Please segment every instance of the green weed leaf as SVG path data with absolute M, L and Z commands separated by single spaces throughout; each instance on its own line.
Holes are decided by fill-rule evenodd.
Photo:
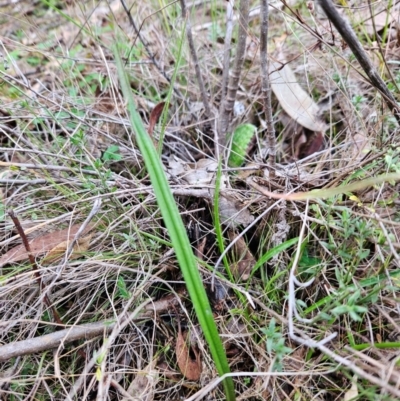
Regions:
M 244 162 L 246 158 L 248 148 L 255 134 L 257 129 L 254 125 L 250 124 L 242 124 L 236 128 L 233 134 L 232 144 L 231 151 L 229 157 L 228 163 L 230 167 L 240 167 Z
M 184 225 L 170 188 L 159 156 L 150 137 L 147 133 L 139 114 L 136 109 L 131 90 L 119 53 L 119 46 L 117 45 L 113 48 L 119 78 L 123 94 L 126 100 L 132 129 L 135 134 L 137 143 L 143 156 L 145 163 L 164 222 L 169 234 L 191 299 L 198 319 L 211 352 L 219 376 L 230 372 L 228 363 L 224 348 L 222 344 L 208 299 Z M 223 382 L 225 394 L 228 401 L 236 400 L 232 378 L 228 377 Z

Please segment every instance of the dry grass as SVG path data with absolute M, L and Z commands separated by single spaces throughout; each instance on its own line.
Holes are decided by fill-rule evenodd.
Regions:
M 3 400 L 93 400 L 187 400 L 200 390 L 207 400 L 224 400 L 222 386 L 213 386 L 218 377 L 190 302 L 140 154 L 130 129 L 111 50 L 118 31 L 137 107 L 146 125 L 153 107 L 170 96 L 170 109 L 153 134 L 156 142 L 164 136 L 162 158 L 197 257 L 234 378 L 237 400 L 345 400 L 394 400 L 399 398 L 398 338 L 399 334 L 398 276 L 400 243 L 398 185 L 389 183 L 320 201 L 306 202 L 272 201 L 253 191 L 242 178 L 230 174 L 230 196 L 257 220 L 248 227 L 222 228 L 226 242 L 243 232 L 250 256 L 250 278 L 242 280 L 218 267 L 218 280 L 212 270 L 221 255 L 216 239 L 212 198 L 204 191 L 209 185 L 193 186 L 172 171 L 170 162 L 179 158 L 182 165 L 214 156 L 214 121 L 206 118 L 186 40 L 179 58 L 180 42 L 185 39 L 179 4 L 161 1 L 127 2 L 148 49 L 158 62 L 158 69 L 134 31 L 119 1 L 19 1 L 0 9 L 3 36 L 0 96 L 0 169 L 1 254 L 21 243 L 6 211 L 13 209 L 31 239 L 84 222 L 98 198 L 103 202 L 91 221 L 96 224 L 89 247 L 78 259 L 60 260 L 46 265 L 38 254 L 37 263 L 47 289 L 40 291 L 28 260 L 0 266 L 0 346 L 53 332 L 56 325 L 42 298 L 45 291 L 67 327 L 102 321 L 125 323 L 105 329 L 103 336 L 79 340 L 57 348 L 13 358 L 1 363 L 0 392 Z M 265 165 L 259 162 L 265 146 L 258 50 L 259 25 L 258 2 L 252 2 L 248 42 L 237 101 L 244 111 L 233 119 L 233 128 L 245 121 L 260 127 L 258 141 L 248 155 L 248 163 L 257 161 L 257 174 L 269 190 L 285 192 L 335 186 L 355 180 L 400 170 L 398 126 L 377 93 L 360 75 L 360 68 L 336 33 L 333 37 L 328 22 L 306 8 L 302 2 L 291 1 L 302 17 L 302 22 L 278 1 L 270 10 L 270 52 L 273 60 L 285 55 L 300 84 L 319 105 L 327 128 L 321 150 L 308 156 L 307 152 L 316 138 L 288 119 L 275 99 L 273 106 L 279 148 L 277 178 L 273 183 L 264 176 Z M 191 12 L 192 30 L 211 107 L 220 108 L 225 9 L 224 2 L 210 1 L 186 2 Z M 201 352 L 202 376 L 196 381 L 188 381 L 179 370 L 175 350 L 179 323 L 190 332 L 193 346 Z M 394 26 L 379 33 L 380 43 L 393 78 L 400 83 L 399 47 Z M 359 26 L 357 34 L 396 97 L 398 92 L 384 66 L 374 34 L 367 37 Z M 228 252 L 226 265 L 234 270 L 239 258 Z M 315 278 L 307 288 L 296 286 L 295 276 L 302 282 Z M 173 91 L 163 74 L 176 77 Z M 333 333 L 338 334 L 327 344 L 319 342 Z M 295 306 L 300 316 L 290 316 Z

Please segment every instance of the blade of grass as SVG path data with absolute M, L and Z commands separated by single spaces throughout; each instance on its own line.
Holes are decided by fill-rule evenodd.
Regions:
M 215 185 L 214 202 L 214 224 L 216 235 L 217 243 L 221 254 L 224 254 L 225 249 L 224 245 L 224 241 L 220 219 L 219 212 L 219 199 L 221 178 L 222 174 L 221 165 L 221 161 L 220 159 L 218 166 Z M 227 273 L 231 282 L 234 282 L 234 280 L 226 255 L 223 258 L 223 262 Z
M 187 234 L 164 172 L 160 159 L 152 141 L 148 135 L 135 106 L 130 87 L 119 53 L 118 44 L 113 46 L 113 50 L 122 91 L 127 103 L 130 120 L 133 130 L 136 134 L 136 140 L 144 159 L 154 190 L 158 204 L 172 243 L 191 299 L 198 319 L 209 347 L 218 372 L 221 376 L 230 371 L 227 359 L 214 319 L 210 306 Z M 223 382 L 225 394 L 228 401 L 235 401 L 234 386 L 231 378 L 226 378 Z
M 184 39 L 186 26 L 184 26 L 180 40 L 179 45 L 177 58 L 175 63 L 175 67 L 171 79 L 170 87 L 168 91 L 167 96 L 165 100 L 165 105 L 160 119 L 161 127 L 160 136 L 157 149 L 159 155 L 161 155 L 163 147 L 164 140 L 166 127 L 167 126 L 168 112 L 172 95 L 173 93 L 175 83 L 179 67 L 181 62 Z
M 252 269 L 250 276 L 248 279 L 248 283 L 250 283 L 253 276 L 258 269 L 275 256 L 286 249 L 298 243 L 299 237 L 296 237 L 286 241 L 279 245 L 269 250 L 264 254 L 263 254 Z

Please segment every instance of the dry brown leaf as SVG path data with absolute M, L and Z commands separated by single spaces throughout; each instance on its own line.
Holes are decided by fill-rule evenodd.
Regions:
M 312 131 L 320 132 L 324 132 L 326 128 L 324 123 L 320 121 L 318 116 L 319 112 L 319 107 L 311 98 L 307 92 L 299 85 L 295 76 L 292 70 L 288 64 L 286 64 L 282 67 L 282 63 L 272 62 L 270 64 L 270 73 L 271 87 L 281 106 L 292 119 L 302 126 Z
M 209 185 L 215 177 L 216 171 L 218 167 L 218 163 L 211 159 L 201 159 L 194 163 L 188 163 L 182 160 L 175 156 L 174 156 L 169 159 L 169 164 L 168 173 L 174 177 L 178 177 L 185 181 L 189 184 L 195 186 L 200 186 Z
M 60 243 L 48 252 L 42 261 L 42 264 L 49 264 L 59 260 L 64 256 L 66 251 L 67 251 L 71 241 L 67 240 Z M 70 260 L 78 258 L 82 256 L 82 253 L 87 251 L 89 247 L 91 238 L 92 238 L 92 234 L 87 235 L 87 236 L 79 238 L 74 245 L 71 255 L 69 257 Z
M 324 134 L 321 132 L 309 132 L 309 134 L 305 136 L 307 137 L 306 143 L 301 146 L 300 158 L 305 158 L 321 150 L 324 140 Z
M 201 186 L 210 184 L 215 177 L 216 171 L 218 167 L 218 163 L 211 159 L 199 159 L 195 164 L 188 163 L 185 169 L 186 173 L 182 177 L 186 182 L 192 185 Z
M 36 257 L 50 251 L 62 242 L 72 240 L 80 228 L 81 224 L 75 224 L 65 229 L 46 234 L 35 238 L 29 242 L 30 248 L 33 256 Z M 15 247 L 10 250 L 0 258 L 0 267 L 4 266 L 5 264 L 18 262 L 28 259 L 28 254 L 23 244 L 22 244 Z M 85 229 L 82 234 L 83 235 L 89 232 L 94 226 L 94 224 L 89 224 Z
M 198 381 L 200 377 L 202 370 L 202 365 L 200 357 L 200 353 L 196 349 L 192 348 L 196 358 L 194 361 L 191 357 L 189 348 L 186 343 L 187 335 L 183 335 L 181 330 L 180 323 L 178 323 L 178 335 L 176 343 L 176 349 L 177 363 L 183 375 L 189 380 Z
M 243 237 L 240 237 L 235 243 L 233 249 L 234 256 L 236 261 L 231 265 L 231 269 L 232 273 L 237 280 L 247 280 L 250 276 L 252 269 L 256 263 L 256 261 L 254 257 L 251 253 Z M 237 233 L 233 230 L 228 230 L 228 237 L 232 243 L 237 237 Z
M 160 102 L 162 103 L 158 103 L 153 109 L 150 114 L 149 122 L 148 133 L 151 137 L 152 136 L 154 128 L 158 121 L 163 111 L 165 104 L 165 102 Z

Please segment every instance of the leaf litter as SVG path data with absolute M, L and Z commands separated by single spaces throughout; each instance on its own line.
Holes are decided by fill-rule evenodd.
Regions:
M 63 276 L 63 285 L 55 289 L 56 301 L 65 299 L 68 293 L 68 312 L 73 324 L 77 315 L 89 320 L 97 320 L 99 311 L 112 319 L 120 312 L 119 305 L 128 302 L 113 285 L 116 281 L 116 274 L 125 280 L 127 293 L 139 299 L 145 293 L 155 297 L 155 301 L 163 305 L 157 313 L 148 312 L 147 324 L 138 326 L 132 324 L 130 328 L 119 336 L 115 349 L 133 353 L 134 357 L 117 373 L 124 378 L 120 385 L 127 388 L 130 380 L 134 388 L 131 394 L 142 398 L 153 399 L 181 399 L 189 397 L 193 392 L 189 377 L 199 380 L 199 365 L 194 365 L 194 374 L 188 373 L 188 366 L 197 361 L 186 334 L 178 331 L 177 346 L 168 348 L 171 338 L 175 338 L 175 331 L 170 326 L 170 316 L 172 307 L 178 308 L 183 302 L 186 307 L 190 304 L 186 299 L 170 302 L 162 288 L 165 282 L 168 287 L 167 295 L 178 289 L 181 284 L 181 277 L 171 256 L 173 252 L 167 247 L 163 248 L 157 241 L 149 242 L 137 237 L 137 230 L 148 233 L 165 241 L 168 237 L 158 219 L 153 197 L 147 182 L 140 173 L 140 156 L 132 144 L 131 136 L 126 133 L 126 124 L 123 113 L 123 103 L 118 96 L 118 91 L 105 81 L 115 79 L 112 75 L 108 76 L 108 71 L 113 69 L 112 61 L 108 66 L 93 56 L 100 50 L 92 46 L 91 41 L 84 37 L 80 43 L 79 31 L 83 37 L 87 32 L 71 25 L 68 30 L 62 27 L 59 42 L 62 43 L 64 35 L 66 45 L 74 55 L 74 63 L 79 66 L 74 79 L 79 85 L 67 86 L 63 88 L 56 86 L 45 102 L 31 105 L 29 113 L 22 117 L 13 117 L 16 121 L 14 128 L 18 139 L 25 139 L 24 146 L 32 153 L 18 150 L 14 144 L 10 144 L 10 153 L 17 154 L 21 161 L 31 162 L 30 156 L 35 163 L 42 164 L 44 160 L 34 152 L 45 147 L 50 154 L 44 155 L 54 164 L 72 162 L 79 167 L 80 163 L 93 164 L 92 156 L 96 158 L 106 149 L 114 143 L 124 150 L 120 171 L 111 166 L 111 174 L 119 174 L 115 182 L 108 178 L 113 191 L 98 187 L 87 190 L 90 181 L 84 182 L 85 186 L 74 176 L 68 176 L 68 182 L 82 189 L 82 200 L 91 196 L 93 190 L 104 191 L 103 194 L 117 201 L 104 211 L 110 218 L 110 228 L 104 236 L 106 240 L 96 249 L 107 257 L 103 256 L 93 264 L 88 261 L 84 261 Z M 284 167 L 280 166 L 277 172 L 278 182 L 271 182 L 265 169 L 265 160 L 258 160 L 255 169 L 249 170 L 250 165 L 244 165 L 242 171 L 244 179 L 241 181 L 230 171 L 224 175 L 228 185 L 221 189 L 219 208 L 224 221 L 225 238 L 228 244 L 236 236 L 228 234 L 230 229 L 240 233 L 243 227 L 249 227 L 251 235 L 268 241 L 261 243 L 253 256 L 257 261 L 260 254 L 267 252 L 274 246 L 270 241 L 278 227 L 276 221 L 279 217 L 275 209 L 263 219 L 257 221 L 256 227 L 252 227 L 255 217 L 257 217 L 273 204 L 267 193 L 264 196 L 245 185 L 245 174 L 264 177 L 264 188 L 274 193 L 279 192 L 284 199 L 292 200 L 307 199 L 313 201 L 325 195 L 330 196 L 331 192 L 297 194 L 292 198 L 288 197 L 289 192 L 302 192 L 308 180 L 308 189 L 322 186 L 338 176 L 347 168 L 348 158 L 353 159 L 352 173 L 361 174 L 361 178 L 356 177 L 353 181 L 362 180 L 364 172 L 367 177 L 379 177 L 386 165 L 370 168 L 369 164 L 356 165 L 369 150 L 374 156 L 376 151 L 373 145 L 382 147 L 382 151 L 388 151 L 384 141 L 393 142 L 394 148 L 398 146 L 396 137 L 381 110 L 381 104 L 367 88 L 365 82 L 361 82 L 354 65 L 347 64 L 349 53 L 336 34 L 334 34 L 328 24 L 321 23 L 316 16 L 299 2 L 287 0 L 286 5 L 279 1 L 270 21 L 272 35 L 280 35 L 283 26 L 287 27 L 281 60 L 290 60 L 296 55 L 297 65 L 309 67 L 309 63 L 303 61 L 313 52 L 321 65 L 309 70 L 295 69 L 296 75 L 290 68 L 294 69 L 295 63 L 291 61 L 272 85 L 279 86 L 275 94 L 279 104 L 274 104 L 274 113 L 280 114 L 282 108 L 294 125 L 278 117 L 281 125 L 289 131 L 288 136 L 293 138 L 293 149 L 289 165 Z M 268 283 L 273 276 L 273 269 L 269 266 L 264 266 L 258 270 L 263 273 L 254 275 L 248 283 L 251 293 L 257 301 L 258 311 L 251 311 L 239 301 L 231 288 L 242 289 L 240 268 L 235 277 L 239 283 L 230 283 L 226 287 L 226 291 L 215 317 L 229 320 L 233 314 L 241 315 L 243 323 L 240 331 L 230 329 L 224 335 L 228 336 L 235 354 L 230 355 L 231 370 L 247 372 L 251 371 L 268 372 L 272 358 L 265 354 L 265 341 L 260 335 L 260 328 L 267 326 L 271 318 L 269 308 L 280 316 L 286 316 L 285 297 L 274 299 L 276 292 L 287 293 L 286 279 L 272 281 L 273 285 Z M 202 107 L 192 108 L 199 119 L 194 119 L 180 105 L 180 101 L 172 97 L 170 118 L 166 128 L 166 138 L 162 156 L 164 161 L 173 158 L 179 159 L 174 166 L 175 172 L 168 169 L 171 185 L 181 188 L 195 187 L 208 189 L 214 185 L 215 166 L 209 151 L 211 133 L 204 128 L 201 112 Z M 311 216 L 303 216 L 303 205 L 300 201 L 294 205 L 288 201 L 285 206 L 285 224 L 289 226 L 288 238 L 299 229 L 299 221 L 303 219 L 311 219 L 308 236 L 303 246 L 312 251 L 324 267 L 321 275 L 316 267 L 313 273 L 317 277 L 318 287 L 311 286 L 298 300 L 304 308 L 329 297 L 333 291 L 339 292 L 332 265 L 336 270 L 339 259 L 336 253 L 336 248 L 326 250 L 323 243 L 325 239 L 323 230 L 319 230 L 320 225 L 326 230 L 324 221 L 326 210 L 316 201 Z M 261 382 L 268 390 L 268 397 L 275 396 L 279 398 L 290 399 L 294 397 L 315 398 L 317 392 L 332 398 L 342 398 L 350 386 L 350 375 L 346 370 L 346 377 L 321 373 L 315 381 L 312 376 L 313 366 L 322 367 L 310 352 L 308 357 L 298 356 L 304 364 L 299 367 L 288 367 L 289 371 L 310 370 L 310 376 L 306 376 L 310 385 L 306 388 L 285 377 L 285 371 L 280 373 L 283 378 L 269 381 L 263 377 L 258 380 L 236 378 L 236 383 L 242 397 L 251 399 L 261 398 L 257 387 Z M 132 49 L 133 58 L 127 60 L 127 68 L 133 71 L 131 82 L 139 107 L 152 126 L 156 123 L 156 109 L 153 114 L 148 112 L 163 99 L 161 95 L 165 92 L 166 84 L 163 78 L 159 79 L 154 67 L 148 68 L 149 57 L 144 53 L 143 47 L 134 45 Z M 209 21 L 209 2 L 195 2 L 193 11 L 196 15 L 196 24 L 201 24 L 206 34 L 199 35 L 195 39 L 202 57 L 203 71 L 208 81 L 214 84 L 209 86 L 209 98 L 218 106 L 218 84 L 220 77 L 219 67 L 211 64 L 210 60 L 215 60 L 214 49 L 222 53 L 220 45 L 223 41 L 224 21 Z M 157 12 L 157 7 L 153 9 L 151 2 L 142 2 L 140 9 L 133 7 L 133 13 L 139 24 L 143 22 L 141 29 L 149 39 L 150 46 L 162 63 L 167 66 L 177 65 L 175 60 L 168 51 L 176 37 L 169 37 L 165 40 L 162 27 L 162 17 L 168 21 L 170 8 L 166 7 L 162 12 Z M 249 67 L 241 77 L 240 105 L 245 112 L 235 117 L 238 123 L 251 123 L 258 127 L 260 138 L 264 135 L 258 102 L 259 96 L 259 72 L 257 68 L 257 40 L 252 40 L 252 55 L 245 61 Z M 37 135 L 29 137 L 29 129 L 34 125 L 25 123 L 31 122 L 33 118 L 44 116 L 32 114 L 32 110 L 47 110 L 50 104 L 51 111 L 62 104 L 69 110 L 85 111 L 85 119 L 79 120 L 79 129 L 69 127 L 61 118 L 56 121 L 58 139 L 63 147 L 57 148 L 56 143 L 47 132 L 45 144 L 36 142 Z M 203 229 L 202 248 L 207 256 L 203 261 L 212 267 L 217 256 L 214 246 L 213 228 L 210 222 L 213 195 L 211 189 L 210 195 L 202 199 L 198 199 L 200 212 L 194 212 L 189 208 L 193 201 L 193 197 L 184 196 L 176 198 L 183 215 L 190 214 Z M 23 52 L 16 59 L 23 72 L 35 73 L 31 88 L 43 90 L 42 82 L 52 85 L 51 76 L 59 77 L 60 81 L 67 82 L 68 77 L 63 73 L 64 48 L 60 53 L 56 42 L 49 52 L 42 51 L 51 61 L 46 63 L 47 59 L 40 60 L 38 69 L 29 67 Z M 55 186 L 47 188 L 30 185 L 30 189 L 37 190 L 37 194 L 11 184 L 11 177 L 5 174 L 2 178 L 9 184 L 2 193 L 2 200 L 15 203 L 14 190 L 23 202 L 33 199 L 36 213 L 49 213 L 41 208 L 42 201 L 52 200 L 49 209 L 59 204 L 56 195 L 61 191 Z M 15 288 L 25 289 L 30 288 L 16 275 L 14 284 L 3 289 L 12 295 L 12 302 L 8 303 L 5 296 L 1 303 L 7 306 L 1 310 L 8 321 L 17 321 L 21 328 L 19 336 L 36 332 L 36 327 L 28 324 L 33 315 L 14 306 L 29 303 L 23 296 L 15 295 Z M 110 43 L 111 39 L 97 29 L 106 27 L 113 12 L 118 16 L 120 25 L 129 33 L 132 29 L 124 16 L 115 8 L 118 2 L 111 2 L 112 13 L 107 12 L 108 7 L 102 7 L 98 18 L 81 20 L 83 16 L 78 13 L 75 18 L 85 27 L 95 28 L 103 43 Z M 89 91 L 80 93 L 85 99 L 109 99 L 104 108 L 82 109 L 82 104 L 75 103 L 74 97 L 80 88 L 79 76 L 89 80 L 89 74 L 94 71 L 100 72 L 96 79 L 100 83 L 93 97 Z M 63 254 L 74 237 L 59 229 L 57 241 L 52 242 L 50 237 L 42 236 L 40 241 L 48 243 L 48 246 L 38 243 L 33 245 L 35 257 L 47 254 L 50 259 Z M 373 231 L 369 236 L 374 240 L 368 245 L 376 250 L 376 260 L 362 260 L 353 271 L 352 266 L 344 265 L 355 282 L 360 271 L 374 275 L 373 267 L 380 264 L 380 256 L 389 262 L 391 256 L 382 240 L 375 241 Z M 325 127 L 319 119 L 322 109 L 314 99 L 332 89 L 331 85 L 338 89 L 338 97 L 342 103 L 335 101 L 329 104 L 327 112 L 332 113 L 327 119 L 324 115 L 323 122 L 328 121 L 331 130 L 325 137 Z M 188 90 L 185 94 L 191 106 L 198 104 L 197 88 L 192 75 L 189 63 L 180 63 L 178 73 L 179 87 L 183 85 L 179 75 L 184 76 L 188 84 Z M 308 37 L 299 30 L 305 22 L 318 24 L 321 29 L 323 44 L 310 50 L 308 46 L 322 38 Z M 161 366 L 168 365 L 166 361 L 176 360 L 180 360 L 180 368 L 186 379 L 180 378 L 180 384 L 162 372 Z M 243 243 L 239 243 L 240 249 L 232 249 L 245 261 L 244 277 L 248 274 L 254 262 L 248 253 L 252 253 L 248 245 L 248 235 Z M 31 46 L 27 50 L 31 56 L 38 39 L 37 32 L 42 30 L 39 23 L 35 28 L 29 22 L 22 30 L 29 29 L 28 38 L 24 38 L 25 46 Z M 72 136 L 75 142 L 81 128 L 84 133 L 85 139 L 93 145 L 90 150 L 84 149 L 88 159 L 79 154 L 79 144 L 72 146 L 69 141 Z M 0 259 L 1 263 L 13 263 L 27 259 L 26 250 L 14 248 L 15 259 L 7 253 Z M 393 319 L 388 322 L 380 313 L 375 311 L 369 316 L 375 335 L 375 327 L 381 327 L 380 332 L 386 334 L 386 328 L 373 318 L 377 316 L 392 329 Z M 391 12 L 388 18 L 376 18 L 375 22 L 378 30 L 384 30 L 387 23 L 391 23 L 391 30 L 395 29 L 396 14 Z M 286 266 L 290 266 L 293 260 L 290 253 L 283 253 L 278 255 L 282 269 L 276 273 L 283 276 Z M 384 50 L 392 63 L 397 62 L 398 50 L 392 41 Z M 67 369 L 69 348 L 62 356 L 66 375 L 81 375 L 80 369 Z M 323 325 L 318 324 L 309 326 L 301 325 L 304 332 L 310 331 L 314 335 L 324 334 Z M 13 110 L 14 99 L 7 104 L 7 98 L 5 103 L 10 116 L 22 116 L 24 109 Z M 300 160 L 314 153 L 324 144 L 328 145 L 322 154 L 307 163 Z M 338 343 L 332 343 L 328 346 L 339 355 L 347 339 L 343 336 Z M 366 214 L 365 198 L 361 197 L 362 206 L 352 205 L 351 213 Z M 383 202 L 382 208 L 393 210 L 382 191 L 380 198 L 374 197 L 371 202 Z M 366 97 L 357 112 L 352 105 L 354 96 L 360 94 Z M 289 9 L 293 6 L 299 18 L 295 16 L 296 26 L 282 21 L 287 18 L 292 17 Z M 13 39 L 13 52 L 18 51 L 18 38 L 20 34 L 13 31 L 9 23 L 10 32 Z M 330 40 L 343 59 L 331 58 L 329 47 Z M 354 4 L 358 7 L 357 2 L 350 1 L 346 7 L 340 7 L 340 12 L 344 14 L 351 12 Z M 243 154 L 241 159 L 251 160 L 264 145 L 261 140 L 254 154 Z M 254 25 L 258 24 L 259 8 L 252 10 Z M 245 214 L 230 225 L 229 221 L 242 210 L 246 210 Z M 221 399 L 221 394 L 216 390 L 208 395 L 209 399 Z M 205 366 L 210 363 L 208 354 L 202 350 L 201 356 Z M 395 302 L 390 297 L 392 287 L 385 294 L 385 303 Z M 281 327 L 284 338 L 289 341 L 286 335 L 286 323 L 282 318 Z M 344 187 L 340 191 L 352 190 L 359 191 L 362 185 L 349 187 Z M 63 12 L 71 12 L 74 2 L 66 1 L 67 6 Z M 155 367 L 152 363 L 155 351 L 161 360 Z M 147 372 L 151 372 L 150 376 L 155 378 L 154 382 L 139 380 L 147 376 Z M 96 386 L 84 381 L 89 391 L 96 392 Z M 18 171 L 18 179 L 31 179 L 22 171 Z M 112 364 L 108 364 L 109 377 L 115 377 L 116 372 L 112 371 Z M 203 270 L 204 284 L 208 285 L 209 274 Z M 345 328 L 350 332 L 356 331 L 349 321 Z M 47 25 L 50 21 L 54 22 L 48 13 L 43 20 Z M 95 342 L 85 345 L 90 353 L 95 346 Z M 340 207 L 342 212 L 346 205 L 334 203 L 331 208 Z M 333 71 L 339 75 L 339 82 L 333 82 Z M 375 42 L 368 46 L 370 53 L 375 52 Z M 8 341 L 10 334 L 9 330 L 0 341 Z M 392 274 L 392 266 L 386 265 L 388 275 Z M 211 373 L 208 383 L 215 379 L 215 372 Z M 332 253 L 336 259 L 330 266 L 329 262 Z M 377 302 L 376 307 L 385 308 L 385 304 Z M 73 47 L 75 43 L 83 46 L 80 50 Z M 304 84 L 306 77 L 311 83 L 309 87 Z M 392 308 L 388 313 L 392 316 L 397 312 Z M 158 371 L 162 379 L 158 380 L 156 374 L 153 370 Z M 90 121 L 98 121 L 101 125 L 92 125 Z M 20 126 L 27 126 L 28 130 L 20 131 Z M 346 149 L 344 154 L 340 147 L 345 143 Z M 98 394 L 99 399 L 106 398 L 106 394 Z M 202 159 L 211 161 L 208 167 Z M 174 142 L 173 134 L 181 140 Z M 38 320 L 42 317 L 40 313 L 34 317 Z M 329 235 L 336 236 L 333 228 Z M 284 13 L 276 10 L 285 7 Z M 2 90 L 7 88 L 7 83 L 2 85 Z M 351 135 L 353 139 L 351 145 L 348 139 Z M 104 61 L 109 60 L 106 51 Z M 382 190 L 375 187 L 376 194 Z M 254 39 L 259 34 L 254 30 Z M 211 47 L 209 38 L 214 38 Z M 240 16 L 235 12 L 234 20 Z M 41 96 L 47 96 L 45 92 L 40 92 Z M 328 218 L 336 219 L 332 213 Z M 112 305 L 110 305 L 110 294 L 112 294 Z M 36 394 L 45 398 L 49 395 Z M 68 75 L 72 69 L 68 65 Z M 318 313 L 310 313 L 314 318 Z M 82 376 L 87 376 L 86 372 L 82 371 Z M 361 9 L 360 14 L 364 13 L 366 9 Z M 374 120 L 368 117 L 375 114 Z M 346 180 L 347 176 L 343 175 L 342 180 Z M 317 215 L 318 207 L 322 211 Z M 82 237 L 82 242 L 86 237 L 86 233 Z M 73 121 L 68 117 L 68 124 Z M 362 220 L 369 224 L 369 219 Z M 372 178 L 369 184 L 374 185 Z M 294 218 L 290 214 L 297 213 Z M 15 134 L 8 131 L 7 135 Z M 299 45 L 293 47 L 293 42 Z M 108 129 L 113 124 L 113 130 Z M 281 149 L 283 155 L 286 149 Z M 362 369 L 367 369 L 365 363 Z M 338 325 L 343 322 L 335 321 Z M 42 392 L 42 385 L 38 391 Z M 103 173 L 102 167 L 98 169 Z M 68 201 L 73 197 L 67 197 Z
M 68 248 L 69 244 L 74 238 L 81 226 L 80 224 L 75 224 L 67 228 L 36 237 L 29 242 L 32 255 L 36 258 L 46 253 L 48 253 L 45 258 L 46 263 L 50 263 L 60 258 Z M 23 243 L 11 249 L 0 257 L 0 267 L 10 263 L 14 263 L 30 259 Z M 75 258 L 80 256 L 82 252 L 87 251 L 91 237 L 92 236 L 86 236 L 79 239 L 74 247 L 71 258 Z M 83 235 L 89 232 L 94 226 L 94 224 L 89 224 L 85 229 L 82 234 Z
M 189 337 L 187 332 L 182 332 L 180 323 L 178 320 L 178 330 L 175 349 L 177 361 L 178 366 L 184 376 L 189 380 L 198 381 L 200 378 L 202 370 L 201 355 L 199 351 L 195 347 L 190 345 L 188 346 L 187 342 Z M 190 350 L 192 350 L 196 358 L 192 358 L 190 354 Z

